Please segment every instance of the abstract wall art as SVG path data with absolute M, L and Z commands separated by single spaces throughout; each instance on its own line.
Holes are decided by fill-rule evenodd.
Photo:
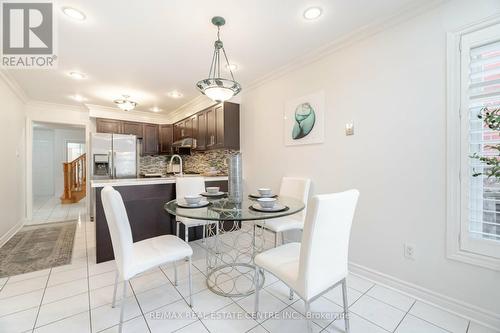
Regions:
M 324 118 L 325 98 L 323 90 L 305 96 L 288 101 L 285 106 L 284 125 L 284 141 L 286 146 L 324 143 Z

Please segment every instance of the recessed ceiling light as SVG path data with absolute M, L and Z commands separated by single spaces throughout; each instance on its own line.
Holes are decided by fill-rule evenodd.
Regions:
M 183 96 L 182 93 L 181 93 L 176 90 L 175 90 L 173 91 L 172 91 L 166 94 L 170 97 L 173 98 L 181 98 Z
M 315 20 L 319 18 L 322 14 L 322 9 L 319 7 L 310 7 L 304 11 L 303 16 L 306 20 Z
M 81 11 L 75 8 L 71 7 L 63 7 L 62 10 L 63 13 L 67 16 L 75 20 L 82 21 L 83 21 L 86 19 L 86 15 Z
M 69 97 L 75 101 L 79 102 L 83 102 L 87 100 L 86 98 L 78 94 L 76 94 Z
M 155 112 L 161 112 L 162 110 L 162 109 L 156 106 L 151 108 L 150 107 L 150 111 Z
M 227 63 L 226 68 L 231 71 L 235 71 L 238 70 L 238 65 L 237 65 L 233 63 L 229 64 L 228 65 Z
M 72 71 L 67 74 L 74 79 L 79 80 L 86 79 L 87 77 L 88 76 L 84 73 L 76 71 Z

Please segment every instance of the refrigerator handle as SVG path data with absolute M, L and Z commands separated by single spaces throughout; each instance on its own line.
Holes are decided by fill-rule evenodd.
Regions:
M 116 168 L 115 164 L 116 156 L 116 152 L 113 152 L 113 179 L 116 178 Z
M 108 154 L 109 170 L 108 172 L 110 179 L 114 178 L 114 173 L 113 171 L 114 167 L 114 163 L 112 153 L 112 151 L 109 151 Z

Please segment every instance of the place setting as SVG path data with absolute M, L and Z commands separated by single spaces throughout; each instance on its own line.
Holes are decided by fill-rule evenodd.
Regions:
M 206 187 L 206 192 L 201 193 L 200 195 L 207 198 L 222 198 L 226 196 L 227 194 L 224 192 L 222 190 L 221 192 L 219 187 Z
M 259 193 L 253 194 L 249 194 L 249 198 L 253 199 L 268 198 L 277 198 L 278 196 L 277 194 L 273 194 L 272 191 L 272 189 L 266 188 L 260 188 L 256 191 Z
M 178 199 L 176 203 L 178 207 L 185 208 L 200 208 L 208 206 L 210 203 L 207 199 L 200 195 L 187 195 L 182 198 Z
M 289 207 L 281 203 L 277 199 L 278 195 L 272 193 L 272 190 L 268 188 L 258 188 L 258 194 L 250 194 L 249 197 L 250 198 L 257 201 L 248 208 L 253 211 L 264 212 L 280 212 L 285 211 L 289 209 Z

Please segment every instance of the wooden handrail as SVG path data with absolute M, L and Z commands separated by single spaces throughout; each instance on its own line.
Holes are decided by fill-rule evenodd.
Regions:
M 73 203 L 78 201 L 85 196 L 86 190 L 86 154 L 83 154 L 71 162 L 63 162 L 64 184 L 64 189 L 63 194 L 61 197 L 61 203 Z

